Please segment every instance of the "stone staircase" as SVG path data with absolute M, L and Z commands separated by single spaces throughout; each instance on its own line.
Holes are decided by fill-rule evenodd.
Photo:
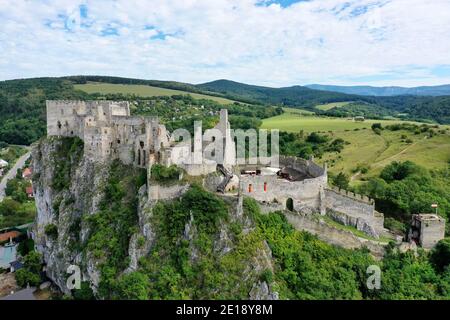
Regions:
M 228 184 L 232 178 L 234 174 L 227 169 L 221 164 L 218 164 L 217 166 L 217 170 L 221 172 L 224 177 L 224 178 L 217 187 L 217 191 L 223 193 L 225 192 L 225 189 Z

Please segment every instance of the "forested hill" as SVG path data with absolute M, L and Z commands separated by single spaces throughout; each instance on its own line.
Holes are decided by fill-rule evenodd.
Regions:
M 46 121 L 45 106 L 45 101 L 55 99 L 85 99 L 89 96 L 83 92 L 74 90 L 73 85 L 70 81 L 53 78 L 35 78 L 31 79 L 25 79 L 5 81 L 0 81 L 0 143 L 6 142 L 12 144 L 29 144 L 35 141 L 45 134 L 45 125 Z
M 315 90 L 300 86 L 296 86 L 280 88 L 275 88 L 251 85 L 241 83 L 223 79 L 216 81 L 200 84 L 197 87 L 207 91 L 220 93 L 228 97 L 231 97 L 256 101 L 264 103 L 275 104 L 280 104 L 288 106 L 294 106 L 313 107 L 318 104 L 356 100 L 357 96 L 340 93 Z
M 338 92 L 342 93 L 359 95 L 382 96 L 408 95 L 425 96 L 435 96 L 450 95 L 450 85 L 427 86 L 413 87 L 410 88 L 394 86 L 381 87 L 365 86 L 345 86 L 325 85 L 314 84 L 305 86 L 311 89 Z
M 242 99 L 249 99 L 267 103 L 280 104 L 292 107 L 299 107 L 308 108 L 313 110 L 315 106 L 326 103 L 348 101 L 369 103 L 374 107 L 378 107 L 390 112 L 392 116 L 396 116 L 402 113 L 404 118 L 411 120 L 427 120 L 445 124 L 450 123 L 450 96 L 420 96 L 404 95 L 385 97 L 354 95 L 327 91 L 315 90 L 306 87 L 298 86 L 275 88 L 249 85 L 227 80 L 219 80 L 211 82 L 197 85 L 197 87 L 210 91 L 214 91 L 229 96 L 239 97 Z

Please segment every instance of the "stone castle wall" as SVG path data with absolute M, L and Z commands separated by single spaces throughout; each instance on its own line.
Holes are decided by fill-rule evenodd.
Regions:
M 47 101 L 47 136 L 77 136 L 85 142 L 85 156 L 93 160 L 102 161 L 113 159 L 119 159 L 126 164 L 133 164 L 144 168 L 152 161 L 157 161 L 161 156 L 161 150 L 170 146 L 169 136 L 164 125 L 159 124 L 158 119 L 154 117 L 134 117 L 130 116 L 129 102 L 101 101 Z
M 328 188 L 325 191 L 325 200 L 327 213 L 336 220 L 346 225 L 350 225 L 355 227 L 359 230 L 361 230 L 372 236 L 376 237 L 384 231 L 384 219 L 383 215 L 375 211 L 373 200 L 363 196 L 335 188 L 332 189 Z
M 364 239 L 357 237 L 349 231 L 338 229 L 312 216 L 285 212 L 285 215 L 288 221 L 297 229 L 301 231 L 307 231 L 319 237 L 320 239 L 329 243 L 349 249 L 356 249 L 366 247 L 376 258 L 380 259 L 383 257 L 385 250 L 385 245 L 374 241 Z

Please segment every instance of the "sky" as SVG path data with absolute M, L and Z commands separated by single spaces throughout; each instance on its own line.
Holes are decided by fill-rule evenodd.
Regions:
M 246 83 L 276 87 L 317 83 L 338 85 L 411 86 L 445 84 L 450 83 L 450 0 L 163 0 L 56 0 L 0 0 L 0 80 L 46 76 L 87 75 L 105 75 L 199 83 L 220 79 L 228 79 Z

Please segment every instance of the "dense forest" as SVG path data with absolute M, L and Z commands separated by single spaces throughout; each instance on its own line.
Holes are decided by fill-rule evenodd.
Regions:
M 28 145 L 35 141 L 45 134 L 46 119 L 45 108 L 45 100 L 72 99 L 87 99 L 88 95 L 83 92 L 74 90 L 71 82 L 58 79 L 46 78 L 36 78 L 32 79 L 5 81 L 0 82 L 0 144 L 2 141 L 11 144 Z

